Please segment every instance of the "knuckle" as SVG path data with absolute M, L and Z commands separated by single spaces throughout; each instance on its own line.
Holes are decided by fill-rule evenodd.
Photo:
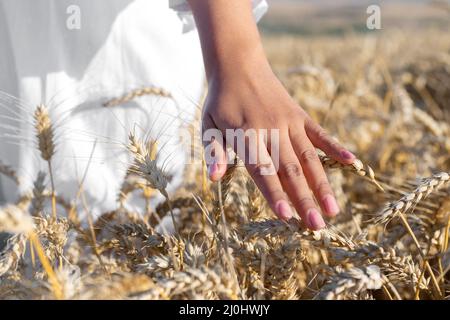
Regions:
M 300 142 L 304 140 L 304 135 L 301 134 L 297 132 L 292 132 L 294 133 L 290 133 L 290 137 L 292 141 L 298 145 Z
M 318 157 L 316 151 L 313 149 L 305 149 L 301 154 L 301 162 L 306 164 L 311 163 L 318 160 Z
M 221 112 L 221 108 L 219 107 L 215 107 L 217 108 L 211 108 L 213 109 L 209 110 L 208 111 L 209 116 L 213 119 L 217 119 L 221 117 L 222 115 L 223 117 L 223 112 Z
M 299 207 L 305 214 L 308 209 L 315 207 L 315 204 L 311 197 L 302 197 L 304 198 L 300 198 L 297 202 L 298 207 Z
M 337 141 L 323 129 L 321 129 L 318 134 L 319 139 L 320 139 L 326 143 L 327 143 L 330 148 L 335 149 L 341 149 L 341 147 Z
M 294 162 L 290 162 L 282 165 L 282 168 L 281 173 L 284 178 L 291 179 L 296 179 L 303 176 L 303 171 L 301 166 L 300 165 L 300 164 Z
M 273 123 L 278 124 L 283 122 L 283 120 L 278 114 L 274 113 L 267 113 L 265 114 L 264 115 L 265 123 Z
M 304 125 L 303 121 L 298 120 L 294 120 L 295 126 L 295 128 L 290 128 L 289 133 L 289 135 L 290 139 L 298 144 L 306 139 L 308 139 L 306 132 L 303 127 Z M 294 117 L 291 119 L 299 119 L 295 117 Z
M 330 143 L 329 144 L 332 149 L 336 151 L 334 152 L 338 152 L 342 150 L 343 148 L 338 143 L 334 141 L 330 141 Z
M 331 138 L 327 141 L 330 147 L 331 148 L 338 151 L 342 149 L 341 145 L 333 138 L 329 137 Z
M 330 136 L 326 130 L 321 128 L 320 128 L 317 133 L 318 138 L 324 141 L 329 141 L 331 140 Z
M 256 178 L 265 177 L 263 176 L 273 175 L 274 169 L 273 165 L 269 163 L 259 163 L 252 166 L 250 171 L 251 175 L 255 177 Z
M 304 126 L 305 120 L 305 116 L 300 108 L 299 108 L 295 106 L 288 110 L 288 111 L 285 116 L 290 123 L 294 118 L 297 127 L 297 125 L 301 126 Z
M 283 190 L 277 189 L 273 190 L 268 190 L 268 196 L 267 194 L 268 201 L 273 203 L 274 204 L 279 200 L 286 200 L 286 196 Z
M 319 195 L 323 196 L 329 194 L 333 194 L 330 184 L 328 183 L 329 182 L 324 180 L 318 183 L 317 183 L 314 189 L 314 193 L 317 195 Z

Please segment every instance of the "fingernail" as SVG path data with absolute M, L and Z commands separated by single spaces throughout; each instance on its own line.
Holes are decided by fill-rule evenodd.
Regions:
M 310 225 L 311 228 L 315 230 L 319 230 L 325 227 L 325 223 L 320 213 L 315 209 L 310 209 L 307 214 L 308 221 Z
M 335 215 L 339 213 L 340 210 L 338 205 L 335 199 L 332 195 L 327 195 L 323 200 L 324 207 L 327 213 L 331 215 Z
M 284 220 L 288 220 L 292 218 L 293 216 L 293 214 L 290 206 L 287 201 L 283 200 L 281 200 L 276 203 L 276 212 L 279 217 Z
M 341 156 L 345 159 L 347 160 L 351 160 L 356 159 L 355 155 L 352 153 L 346 150 L 345 150 L 341 152 Z
M 215 175 L 218 171 L 218 165 L 215 159 L 212 164 L 208 165 L 208 173 L 209 177 L 213 177 L 213 175 Z

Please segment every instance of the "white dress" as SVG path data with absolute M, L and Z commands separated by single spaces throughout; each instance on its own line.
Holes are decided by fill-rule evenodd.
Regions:
M 180 127 L 193 118 L 205 87 L 205 80 L 200 45 L 193 19 L 185 2 L 177 0 L 20 0 L 0 0 L 0 134 L 0 160 L 16 168 L 22 180 L 19 190 L 7 179 L 0 176 L 0 200 L 14 201 L 18 194 L 30 190 L 39 170 L 46 170 L 46 165 L 39 157 L 34 136 L 33 117 L 34 108 L 41 103 L 47 103 L 57 131 L 57 150 L 53 160 L 56 188 L 59 194 L 73 200 L 82 179 L 86 197 L 95 213 L 115 209 L 117 195 L 130 160 L 124 147 L 129 133 L 133 129 L 139 134 L 157 138 L 161 148 L 159 156 L 174 178 L 169 188 L 169 192 L 179 185 L 185 162 L 184 148 L 180 148 L 178 137 Z M 104 108 L 102 103 L 142 87 L 162 88 L 174 98 L 144 96 L 114 107 Z M 264 0 L 253 1 L 256 20 L 262 16 L 267 6 Z M 21 102 L 15 101 L 9 95 L 19 98 Z

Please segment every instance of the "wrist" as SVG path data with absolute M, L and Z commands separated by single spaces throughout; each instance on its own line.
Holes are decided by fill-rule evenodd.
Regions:
M 243 73 L 249 72 L 255 65 L 260 67 L 268 64 L 261 42 L 260 36 L 252 12 L 252 2 L 249 0 L 216 0 L 212 1 L 198 0 L 188 0 L 195 18 L 202 46 L 203 56 L 208 80 L 224 76 L 229 77 L 243 69 Z
M 268 74 L 272 74 L 272 70 L 261 45 L 252 46 L 247 46 L 246 48 L 240 47 L 232 52 L 223 56 L 212 59 L 212 63 L 207 68 L 208 81 L 211 85 L 212 82 L 218 82 L 223 83 L 228 81 L 232 81 L 236 83 L 241 83 L 243 79 L 244 81 L 267 76 Z

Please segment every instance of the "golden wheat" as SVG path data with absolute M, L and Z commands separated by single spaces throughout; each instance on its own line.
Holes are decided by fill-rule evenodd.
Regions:
M 342 213 L 328 222 L 326 229 L 315 232 L 307 230 L 300 218 L 285 222 L 276 219 L 253 181 L 240 164 L 232 164 L 220 183 L 206 183 L 204 166 L 196 164 L 189 165 L 189 179 L 173 194 L 168 192 L 170 177 L 161 166 L 156 141 L 139 139 L 132 131 L 126 147 L 131 157 L 128 173 L 124 179 L 115 210 L 105 212 L 89 227 L 75 219 L 85 208 L 74 206 L 71 200 L 56 195 L 51 161 L 56 151 L 56 133 L 47 108 L 39 105 L 34 115 L 39 152 L 48 165 L 52 190 L 46 190 L 46 173 L 39 173 L 29 191 L 25 192 L 15 202 L 0 209 L 0 230 L 12 233 L 0 249 L 0 299 L 357 299 L 448 299 L 450 295 L 449 248 L 450 218 L 449 204 L 450 140 L 448 104 L 450 93 L 450 41 L 443 39 L 442 33 L 430 31 L 416 36 L 417 45 L 402 35 L 395 33 L 380 37 L 375 47 L 373 40 L 363 37 L 312 39 L 283 38 L 265 39 L 270 60 L 294 99 L 316 120 L 360 158 L 351 165 L 344 165 L 320 153 L 323 166 L 328 170 L 330 183 L 342 208 Z M 149 87 L 133 91 L 104 103 L 110 108 L 148 94 L 171 98 L 165 90 Z M 142 216 L 125 205 L 131 195 L 142 198 L 145 205 Z M 69 218 L 48 214 L 49 198 L 69 212 Z M 0 164 L 0 173 L 18 182 L 15 168 Z M 159 223 L 170 214 L 176 231 L 171 235 Z M 158 191 L 166 197 L 161 203 L 153 202 Z

